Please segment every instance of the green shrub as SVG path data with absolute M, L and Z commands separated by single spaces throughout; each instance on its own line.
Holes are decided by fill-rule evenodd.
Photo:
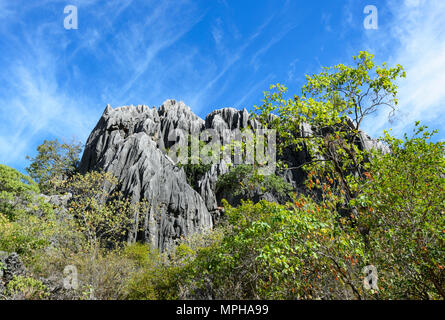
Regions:
M 113 190 L 117 183 L 117 179 L 111 173 L 105 172 L 94 172 L 89 172 L 84 175 L 76 174 L 64 183 L 66 189 L 70 191 L 73 196 L 69 204 L 69 212 L 75 218 L 74 221 L 77 230 L 85 236 L 89 244 L 93 246 L 100 245 L 117 245 L 127 236 L 130 231 L 137 231 L 139 226 L 135 224 L 139 221 L 138 215 L 146 209 L 146 202 L 132 203 L 119 192 Z
M 396 139 L 387 134 L 383 140 L 390 146 L 392 152 L 386 155 L 374 154 L 372 165 L 367 173 L 368 178 L 362 185 L 362 195 L 355 201 L 360 209 L 359 223 L 368 231 L 367 237 L 373 261 L 380 273 L 381 298 L 396 299 L 445 299 L 445 148 L 445 142 L 430 142 L 434 133 L 428 132 L 426 127 L 419 127 L 417 122 L 413 137 L 405 135 L 404 139 Z
M 216 192 L 222 194 L 223 196 L 230 195 L 236 197 L 245 197 L 254 190 L 260 194 L 268 192 L 279 198 L 285 198 L 292 189 L 292 187 L 289 183 L 285 182 L 283 178 L 274 174 L 264 175 L 259 174 L 257 169 L 255 169 L 253 165 L 243 164 L 232 167 L 227 173 L 219 176 L 216 185 Z
M 27 156 L 27 159 L 31 161 L 30 165 L 26 169 L 28 173 L 39 185 L 42 192 L 51 194 L 56 193 L 61 181 L 65 180 L 71 176 L 76 172 L 79 162 L 79 156 L 82 149 L 82 144 L 77 142 L 69 143 L 61 143 L 57 140 L 45 140 L 43 144 L 39 145 L 37 148 L 38 154 L 33 158 Z
M 11 252 L 15 251 L 20 254 L 31 255 L 34 250 L 48 246 L 55 231 L 56 223 L 56 218 L 51 206 L 39 197 L 39 189 L 36 183 L 28 177 L 9 167 L 0 164 L 0 250 Z
M 27 255 L 31 256 L 34 252 L 36 250 L 44 248 L 48 246 L 55 231 L 55 222 L 53 218 L 44 218 L 28 214 L 22 214 L 13 221 L 8 220 L 4 215 L 0 214 L 0 250 L 11 252 L 16 252 L 22 255 Z
M 16 212 L 25 210 L 29 203 L 33 201 L 39 192 L 39 189 L 36 183 L 32 181 L 30 177 L 26 176 L 14 169 L 0 164 L 0 213 L 2 213 L 8 217 L 8 219 L 14 219 Z
M 175 276 L 176 278 L 178 268 L 169 264 L 167 258 L 159 253 L 157 250 L 151 248 L 147 245 L 135 244 L 125 248 L 124 255 L 138 266 L 138 271 L 131 275 L 128 284 L 128 299 L 146 300 L 171 299 L 177 298 L 177 290 Z
M 225 204 L 229 224 L 221 241 L 197 251 L 196 259 L 184 267 L 181 286 L 189 288 L 191 298 L 242 299 L 355 299 L 367 296 L 362 287 L 361 272 L 365 259 L 360 233 L 345 221 L 339 222 L 339 216 L 306 198 L 298 198 L 295 203 L 284 206 L 264 201 L 254 204 L 246 202 L 236 209 Z
M 14 275 L 12 280 L 8 283 L 7 288 L 7 293 L 11 299 L 16 300 L 22 299 L 29 300 L 37 300 L 46 299 L 49 295 L 48 288 L 40 281 L 29 277 L 19 276 Z

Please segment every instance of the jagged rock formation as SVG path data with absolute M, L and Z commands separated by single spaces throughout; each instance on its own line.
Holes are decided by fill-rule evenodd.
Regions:
M 143 228 L 142 232 L 136 231 L 130 235 L 130 240 L 136 239 L 152 243 L 156 247 L 163 250 L 170 246 L 179 237 L 213 227 L 212 218 L 202 198 L 192 187 L 187 184 L 184 170 L 175 166 L 162 150 L 168 143 L 168 134 L 171 129 L 201 129 L 204 123 L 202 119 L 193 114 L 191 110 L 182 103 L 170 100 L 158 109 L 151 109 L 146 106 L 112 108 L 108 106 L 89 138 L 81 161 L 80 172 L 99 169 L 112 173 L 118 178 L 120 190 L 134 201 L 145 199 L 149 202 L 149 210 L 145 214 L 142 221 L 138 222 Z
M 113 109 L 108 105 L 96 126 L 88 138 L 80 166 L 80 171 L 84 173 L 91 170 L 102 170 L 113 173 L 119 180 L 118 188 L 135 202 L 145 198 L 149 204 L 149 209 L 138 222 L 143 231 L 135 231 L 129 235 L 130 240 L 140 240 L 152 243 L 162 251 L 172 245 L 179 237 L 211 228 L 218 215 L 219 204 L 215 190 L 217 178 L 229 170 L 225 160 L 212 164 L 209 171 L 204 174 L 198 182 L 197 190 L 188 184 L 184 169 L 176 166 L 165 152 L 178 141 L 173 134 L 177 128 L 197 135 L 206 129 L 213 129 L 219 134 L 222 140 L 230 140 L 237 130 L 250 127 L 254 129 L 261 128 L 260 123 L 249 118 L 247 110 L 237 110 L 233 108 L 225 108 L 211 112 L 204 120 L 195 115 L 184 103 L 168 99 L 159 109 L 142 106 L 126 106 Z M 286 171 L 284 178 L 297 190 L 303 189 L 304 172 L 300 169 Z M 308 159 L 305 151 L 289 152 L 285 155 L 286 160 L 298 166 Z M 364 133 L 360 145 L 364 148 L 383 148 Z M 308 134 L 312 129 L 303 125 L 301 134 Z
M 17 253 L 13 252 L 15 253 L 8 254 L 4 252 L 0 252 L 0 261 L 3 263 L 4 267 L 4 272 L 2 269 L 2 275 L 1 273 L 2 280 L 6 283 L 7 283 L 13 279 L 13 276 L 25 275 L 26 274 L 26 270 Z
M 10 281 L 19 276 L 27 278 L 32 277 L 32 275 L 25 267 L 19 256 L 16 252 L 9 253 L 0 251 L 0 300 L 5 299 L 19 300 L 26 299 L 25 293 L 21 292 L 16 293 L 8 292 L 7 287 Z M 63 285 L 63 275 L 58 275 L 54 274 L 48 278 L 38 278 L 47 289 L 48 299 L 55 300 L 72 300 L 77 297 L 75 291 L 71 289 L 65 289 Z
M 0 299 L 5 297 L 7 284 L 12 280 L 14 276 L 22 276 L 26 274 L 26 270 L 17 253 L 12 253 L 10 254 L 6 252 L 0 251 Z

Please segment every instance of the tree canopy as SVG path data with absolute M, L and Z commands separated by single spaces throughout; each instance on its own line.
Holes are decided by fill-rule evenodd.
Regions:
M 82 149 L 82 144 L 78 142 L 66 143 L 62 143 L 57 140 L 45 140 L 42 144 L 37 147 L 37 155 L 32 158 L 27 155 L 27 159 L 31 161 L 30 165 L 26 169 L 31 178 L 35 180 L 39 185 L 42 192 L 49 193 L 53 193 L 56 191 L 58 183 L 73 175 L 76 171 L 79 161 L 79 156 Z

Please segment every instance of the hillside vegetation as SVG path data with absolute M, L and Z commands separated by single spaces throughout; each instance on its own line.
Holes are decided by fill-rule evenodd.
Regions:
M 62 144 L 56 140 L 43 142 L 27 170 L 30 176 L 0 164 L 0 299 L 445 299 L 445 142 L 432 142 L 436 133 L 417 122 L 412 132 L 399 139 L 385 131 L 373 148 L 359 148 L 362 137 L 361 124 L 372 114 L 386 107 L 391 114 L 397 112 L 397 80 L 405 76 L 403 67 L 376 66 L 370 53 L 360 51 L 353 66 L 337 65 L 309 77 L 300 95 L 288 97 L 287 88 L 280 84 L 273 85 L 260 106 L 255 106 L 251 115 L 266 127 L 278 130 L 277 150 L 283 156 L 289 149 L 307 152 L 310 159 L 299 168 L 304 171 L 304 192 L 296 189 L 282 178 L 292 169 L 284 156 L 276 165 L 276 174 L 261 176 L 258 163 L 235 166 L 217 178 L 216 186 L 223 210 L 213 229 L 176 239 L 176 247 L 161 251 L 128 235 L 139 233 L 149 200 L 134 201 L 118 190 L 119 181 L 110 172 L 94 171 L 79 173 L 80 143 Z M 184 167 L 186 179 L 194 188 L 198 188 L 198 180 L 210 167 L 200 163 Z M 252 194 L 272 194 L 279 201 L 267 201 Z M 309 134 L 300 134 L 303 125 L 311 129 Z

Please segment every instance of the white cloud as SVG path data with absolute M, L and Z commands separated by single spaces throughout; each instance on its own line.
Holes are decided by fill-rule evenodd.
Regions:
M 132 0 L 114 0 L 104 3 L 97 0 L 73 0 L 72 4 L 79 5 L 79 30 L 74 32 L 63 30 L 63 0 L 44 0 L 37 9 L 34 3 L 16 3 L 8 7 L 8 22 L 0 21 L 0 36 L 8 40 L 7 49 L 0 54 L 0 64 L 3 69 L 0 75 L 0 83 L 4 86 L 0 92 L 0 162 L 23 169 L 25 162 L 25 154 L 34 154 L 36 146 L 46 139 L 55 137 L 68 140 L 74 136 L 84 142 L 97 120 L 103 107 L 97 103 L 103 98 L 102 104 L 118 102 L 134 95 L 133 86 L 144 84 L 147 89 L 147 79 L 154 83 L 151 88 L 157 85 L 156 80 L 162 77 L 162 71 L 152 72 L 156 63 L 163 69 L 167 71 L 170 64 L 154 60 L 159 52 L 173 45 L 202 18 L 195 10 L 195 6 L 185 1 L 170 3 L 165 2 L 150 7 L 146 18 L 126 21 L 123 28 L 117 28 L 114 24 L 126 10 L 138 10 L 142 7 L 131 7 Z M 85 57 L 91 62 L 96 60 L 104 63 L 100 74 L 90 77 L 88 70 L 80 61 L 85 61 Z M 97 92 L 93 97 L 90 93 L 73 90 L 71 85 L 82 88 L 87 84 L 98 87 L 103 92 Z M 115 66 L 111 74 L 115 75 L 116 79 L 102 78 L 107 70 L 106 64 Z M 194 54 L 193 51 L 183 55 L 184 61 Z M 0 9 L 5 8 L 5 2 L 0 0 Z M 14 21 L 16 24 L 13 30 L 8 24 Z M 156 96 L 155 90 L 150 90 L 150 97 Z
M 321 22 L 324 26 L 326 31 L 328 32 L 332 32 L 333 30 L 331 24 L 331 17 L 332 17 L 330 13 L 325 13 L 324 11 L 321 16 Z
M 443 126 L 445 111 L 445 31 L 443 18 L 445 14 L 445 0 L 405 0 L 404 2 L 394 1 L 389 4 L 389 8 L 394 18 L 386 28 L 379 29 L 380 37 L 376 37 L 370 32 L 367 41 L 371 41 L 378 58 L 380 50 L 389 52 L 389 65 L 400 64 L 406 69 L 407 78 L 399 81 L 399 103 L 400 113 L 397 121 L 393 126 L 394 133 L 399 134 L 408 131 L 416 120 L 434 122 Z M 390 126 L 386 118 L 387 113 L 380 113 L 372 123 L 368 123 L 365 129 L 374 135 L 380 135 L 381 130 Z
M 63 30 L 63 7 L 67 4 L 65 0 L 18 1 L 0 0 L 0 15 L 5 14 L 4 19 L 0 19 L 0 43 L 2 51 L 0 55 L 0 118 L 0 162 L 23 169 L 24 155 L 35 153 L 35 148 L 45 139 L 76 137 L 84 142 L 106 104 L 118 105 L 143 103 L 153 105 L 161 103 L 168 98 L 180 99 L 191 105 L 196 113 L 216 101 L 227 92 L 238 66 L 260 63 L 263 55 L 291 29 L 290 25 L 281 28 L 282 22 L 277 13 L 269 12 L 264 21 L 241 33 L 231 19 L 223 20 L 221 25 L 215 24 L 211 35 L 222 54 L 204 52 L 198 43 L 180 40 L 198 23 L 202 21 L 207 11 L 194 2 L 185 0 L 170 2 L 121 0 L 73 0 L 69 2 L 79 7 L 79 29 L 75 31 Z M 234 98 L 241 104 L 274 75 L 262 74 L 259 82 L 251 78 L 249 88 Z M 280 28 L 276 33 L 270 34 L 268 28 Z M 280 12 L 287 13 L 288 1 Z M 258 44 L 259 50 L 251 50 Z
M 221 46 L 221 42 L 223 37 L 223 33 L 222 22 L 220 18 L 217 18 L 214 25 L 212 27 L 212 35 L 214 39 L 217 48 L 219 48 Z
M 58 39 L 61 47 L 65 47 L 65 39 L 61 36 L 62 28 L 58 25 L 58 21 L 45 21 L 36 26 L 24 24 L 29 18 L 25 13 L 34 7 L 23 6 L 23 10 L 15 10 L 19 4 L 15 3 L 16 7 L 10 9 L 12 14 L 8 16 L 9 22 L 14 21 L 18 22 L 13 33 L 5 24 L 1 31 L 1 36 L 8 41 L 7 49 L 0 54 L 2 70 L 0 77 L 2 88 L 0 92 L 0 163 L 14 166 L 22 170 L 26 164 L 25 156 L 34 154 L 36 146 L 48 137 L 57 137 L 62 140 L 69 141 L 74 138 L 84 141 L 96 120 L 92 110 L 85 108 L 88 104 L 88 100 L 80 94 L 70 94 L 59 81 L 58 75 L 61 69 L 63 58 L 54 47 L 53 39 Z
M 290 62 L 287 75 L 287 80 L 288 82 L 293 81 L 297 79 L 296 74 L 296 70 L 297 62 L 299 62 L 299 58 L 297 58 Z
M 197 94 L 192 97 L 190 104 L 194 106 L 199 111 L 202 104 L 201 100 L 206 97 L 206 96 L 213 87 L 232 67 L 236 63 L 242 58 L 245 50 L 260 36 L 263 31 L 271 22 L 274 16 L 275 15 L 271 15 L 264 23 L 260 25 L 252 35 L 239 47 L 231 50 L 231 54 L 223 65 L 219 72 L 212 78 L 208 81 L 204 88 Z M 272 44 L 264 46 L 262 50 L 267 50 Z M 254 61 L 255 55 L 251 61 Z M 224 90 L 220 90 L 221 92 Z M 258 53 L 255 54 L 258 55 Z
M 15 60 L 4 73 L 9 74 L 8 78 L 11 89 L 7 97 L 0 98 L 0 111 L 2 115 L 2 124 L 0 140 L 0 162 L 7 164 L 24 163 L 25 155 L 33 153 L 35 147 L 36 139 L 43 136 L 56 136 L 67 141 L 74 137 L 85 140 L 87 132 L 91 129 L 94 121 L 89 111 L 84 108 L 85 100 L 81 97 L 69 96 L 62 91 L 57 83 L 55 75 L 56 70 L 52 66 L 55 60 L 51 53 L 40 51 L 39 55 L 27 57 L 27 60 Z
M 233 107 L 238 108 L 243 108 L 247 107 L 244 104 L 247 99 L 251 96 L 256 93 L 261 92 L 261 88 L 262 89 L 266 88 L 268 83 L 273 79 L 274 75 L 273 74 L 269 74 L 261 80 L 260 81 L 256 81 L 250 84 L 249 86 L 250 88 L 248 92 L 242 96 L 242 98 L 237 101 L 233 106 Z

